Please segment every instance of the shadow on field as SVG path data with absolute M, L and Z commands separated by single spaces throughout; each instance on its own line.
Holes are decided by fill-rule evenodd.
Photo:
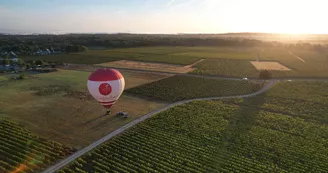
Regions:
M 107 116 L 107 113 L 104 113 L 104 114 L 97 117 L 91 119 L 85 122 L 80 124 L 80 126 L 84 126 L 85 125 L 90 124 L 98 120 L 99 119 L 104 118 L 102 117 Z
M 263 94 L 258 97 L 245 98 L 243 105 L 251 105 L 258 108 L 253 108 L 246 106 L 239 106 L 239 108 L 234 115 L 229 116 L 228 120 L 229 122 L 226 128 L 222 133 L 222 139 L 221 139 L 223 143 L 222 148 L 223 151 L 226 151 L 232 154 L 225 155 L 225 160 L 226 160 L 225 164 L 214 163 L 216 171 L 222 168 L 229 169 L 229 162 L 228 160 L 232 159 L 233 155 L 238 156 L 243 156 L 247 158 L 252 158 L 252 151 L 247 149 L 251 147 L 253 139 L 249 132 L 255 124 L 261 110 L 261 108 L 264 103 L 265 99 L 264 100 L 265 94 Z M 213 158 L 222 157 L 222 153 L 213 153 Z
M 97 123 L 90 127 L 90 130 L 97 131 L 102 128 L 106 126 L 111 123 L 113 123 L 117 121 L 121 121 L 122 119 L 123 118 L 113 115 L 108 115 L 104 116 L 100 116 L 102 117 L 106 117 L 103 120 Z

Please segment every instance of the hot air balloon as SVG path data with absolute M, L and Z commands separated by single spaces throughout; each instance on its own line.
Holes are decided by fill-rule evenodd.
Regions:
M 124 78 L 121 73 L 117 70 L 113 69 L 105 68 L 104 69 L 100 69 L 94 72 L 89 76 L 87 86 L 88 84 L 88 89 L 91 95 L 101 104 L 107 109 L 108 109 L 107 114 L 111 113 L 110 112 L 110 109 L 114 103 L 118 100 L 123 91 L 125 86 L 125 82 Z

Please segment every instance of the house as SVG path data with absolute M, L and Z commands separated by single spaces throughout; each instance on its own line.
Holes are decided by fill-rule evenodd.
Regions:
M 18 57 L 15 53 L 11 51 L 10 53 L 9 51 L 9 59 L 18 59 Z
M 0 65 L 0 70 L 3 71 L 18 71 L 19 70 L 18 67 L 13 66 L 9 65 Z
M 49 55 L 53 53 L 48 49 L 44 49 L 46 50 L 39 50 L 33 53 L 33 55 Z
M 6 57 L 7 57 L 9 61 L 17 62 L 18 61 L 18 57 L 15 53 L 11 51 L 12 52 L 7 53 L 9 52 L 5 52 L 1 53 L 0 61 L 1 60 L 3 60 L 5 56 Z
M 35 52 L 29 52 L 30 55 L 48 55 L 59 54 L 62 52 L 60 51 L 55 50 L 51 48 L 49 49 L 42 50 L 40 49 Z
M 9 58 L 9 61 L 18 62 L 18 58 Z
M 47 54 L 51 54 L 52 52 L 48 49 L 46 49 L 45 52 Z

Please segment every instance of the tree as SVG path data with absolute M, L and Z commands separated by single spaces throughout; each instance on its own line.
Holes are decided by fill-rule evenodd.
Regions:
M 87 52 L 88 50 L 89 49 L 85 46 L 81 46 L 81 51 L 83 52 Z
M 3 60 L 3 63 L 1 64 L 5 65 L 9 65 L 10 63 L 9 59 L 7 58 L 9 57 L 5 57 Z
M 67 53 L 71 53 L 72 51 L 72 46 L 71 45 L 67 45 L 65 49 L 66 54 Z
M 23 74 L 22 74 L 16 78 L 18 79 L 16 80 L 22 80 L 26 79 L 26 76 Z
M 28 69 L 32 68 L 32 65 L 29 63 L 26 64 L 26 69 Z
M 17 64 L 21 67 L 25 66 L 25 62 L 20 58 L 18 58 Z
M 259 76 L 260 79 L 271 79 L 272 77 L 272 75 L 270 71 L 266 70 L 261 70 Z
M 65 49 L 66 54 L 67 53 L 81 52 L 85 52 L 89 49 L 87 47 L 80 45 L 67 45 Z
M 35 61 L 35 64 L 38 65 L 43 66 L 44 64 L 45 63 L 41 60 L 39 60 Z

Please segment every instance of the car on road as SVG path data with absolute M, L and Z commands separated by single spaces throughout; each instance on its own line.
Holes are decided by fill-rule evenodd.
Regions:
M 125 118 L 128 118 L 129 116 L 130 115 L 126 112 L 117 112 L 116 114 L 117 116 L 121 116 Z

